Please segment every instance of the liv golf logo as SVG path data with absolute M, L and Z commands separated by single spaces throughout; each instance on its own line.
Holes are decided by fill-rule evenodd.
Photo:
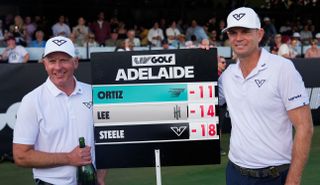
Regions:
M 146 80 L 151 80 L 174 79 L 181 79 L 194 78 L 194 66 L 176 66 L 176 61 L 175 54 L 162 54 L 160 55 L 135 55 L 131 57 L 131 66 L 135 68 L 122 68 L 118 69 L 117 74 L 115 81 L 125 81 Z
M 0 131 L 7 125 L 12 129 L 13 129 L 16 121 L 16 116 L 18 109 L 20 105 L 20 102 L 18 102 L 13 104 L 7 109 L 6 113 L 0 113 Z
M 132 56 L 132 66 L 136 67 L 137 66 L 157 66 L 170 65 L 174 65 L 176 64 L 175 55 L 173 54 L 165 54 L 161 55 L 138 55 Z

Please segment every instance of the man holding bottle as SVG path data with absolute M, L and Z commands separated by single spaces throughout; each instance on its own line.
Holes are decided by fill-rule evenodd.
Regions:
M 94 146 L 92 108 L 92 93 L 90 85 L 80 82 L 74 77 L 74 73 L 78 66 L 78 60 L 75 54 L 75 48 L 71 40 L 62 36 L 58 36 L 48 40 L 45 47 L 43 59 L 44 67 L 48 74 L 47 80 L 41 85 L 26 95 L 22 101 L 17 115 L 17 119 L 14 130 L 13 145 L 13 154 L 16 165 L 33 168 L 33 173 L 36 184 L 56 184 L 73 185 L 77 184 L 76 174 L 77 166 L 83 166 L 94 162 Z M 104 185 L 105 170 L 100 170 L 98 174 L 100 181 L 100 185 Z M 88 144 L 83 149 L 78 146 L 80 137 L 84 137 Z

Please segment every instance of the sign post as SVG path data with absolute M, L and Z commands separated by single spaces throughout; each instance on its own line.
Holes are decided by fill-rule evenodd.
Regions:
M 155 151 L 155 161 L 156 177 L 156 185 L 162 185 L 161 169 L 160 155 L 160 151 L 161 150 L 157 149 Z

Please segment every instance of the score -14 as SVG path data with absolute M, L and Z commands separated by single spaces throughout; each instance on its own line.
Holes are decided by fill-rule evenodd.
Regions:
M 192 119 L 207 118 L 213 118 L 215 115 L 215 105 L 212 103 L 189 103 L 188 106 L 188 119 Z

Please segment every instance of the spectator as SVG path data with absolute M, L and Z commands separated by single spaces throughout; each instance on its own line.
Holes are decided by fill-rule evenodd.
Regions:
M 117 17 L 114 17 L 110 18 L 110 27 L 111 33 L 115 31 L 115 30 L 119 30 L 119 25 L 120 23 Z
M 165 18 L 161 18 L 159 22 L 159 28 L 163 31 L 164 35 L 164 39 L 167 39 L 167 35 L 165 33 L 167 26 L 166 19 Z
M 48 18 L 47 20 L 46 16 L 41 16 L 37 15 L 34 17 L 34 21 L 37 26 L 37 30 L 42 30 L 45 34 L 45 40 L 46 40 L 51 36 L 52 30 L 50 26 L 48 26 L 49 22 L 48 24 Z
M 79 17 L 78 20 L 78 26 L 77 24 L 74 28 L 73 26 L 72 34 L 73 33 L 75 37 L 75 41 L 76 45 L 80 46 L 84 46 L 85 42 L 85 40 L 87 37 L 89 33 L 89 28 L 84 24 L 86 24 L 86 20 L 82 17 Z
M 291 35 L 292 33 L 291 21 L 287 20 L 285 24 L 285 25 L 280 26 L 280 27 L 279 31 L 281 35 Z
M 313 34 L 311 35 L 315 35 L 315 30 L 316 28 L 311 19 L 308 19 L 307 22 L 307 24 L 309 28 L 309 31 Z
M 16 39 L 16 44 L 19 45 L 26 46 L 26 32 L 24 22 L 21 16 L 20 15 L 16 15 L 14 18 L 14 24 L 10 25 L 9 31 Z
M 311 47 L 307 49 L 305 54 L 305 58 L 320 58 L 320 48 L 318 47 L 318 43 L 317 39 L 312 39 L 311 43 L 310 41 Z
M 205 48 L 209 47 L 210 48 L 214 46 L 210 45 L 210 41 L 207 39 L 202 39 L 202 40 L 198 47 Z
M 154 23 L 153 27 L 149 30 L 148 35 L 148 40 L 152 46 L 159 47 L 161 47 L 161 43 L 164 38 L 163 32 L 162 29 L 159 28 L 159 24 L 158 22 L 154 22 Z
M 141 41 L 141 46 L 146 46 L 150 43 L 147 42 L 149 42 L 148 39 L 148 34 L 149 30 L 143 26 L 141 24 L 139 27 L 139 32 L 140 32 L 139 36 Z
M 194 35 L 192 35 L 191 38 L 191 40 L 187 41 L 185 44 L 186 47 L 189 48 L 197 48 L 199 45 L 200 44 L 197 40 L 196 36 Z
M 179 19 L 176 24 L 177 29 L 179 30 L 181 34 L 184 34 L 185 32 L 184 33 L 185 29 L 184 30 L 185 26 L 185 25 L 182 19 Z
M 4 29 L 3 21 L 0 19 L 0 47 L 4 47 L 5 45 L 5 35 L 7 31 Z
M 213 17 L 209 19 L 206 25 L 208 29 L 209 34 L 210 33 L 214 30 L 217 30 L 216 21 L 216 17 Z
M 299 32 L 294 32 L 292 36 L 292 39 L 295 39 L 297 42 L 297 46 L 302 46 L 301 41 L 301 36 Z
M 127 40 L 132 43 L 133 43 L 134 47 L 140 47 L 141 43 L 140 45 L 140 39 L 136 37 L 135 30 L 132 29 L 127 32 L 127 36 L 126 40 Z
M 178 49 L 182 48 L 186 46 L 186 39 L 184 34 L 181 34 L 177 36 L 177 40 L 176 40 L 171 44 L 174 48 L 178 48 Z
M 162 42 L 162 48 L 165 50 L 172 49 L 176 49 L 172 46 L 171 46 L 167 40 L 168 39 L 164 39 Z
M 120 46 L 116 47 L 115 50 L 116 51 L 133 51 L 134 44 L 128 40 L 122 40 Z
M 275 26 L 274 26 L 269 17 L 266 17 L 262 20 L 264 20 L 264 24 L 263 28 L 265 31 L 264 37 L 262 43 L 263 47 L 265 45 L 269 45 L 270 42 L 274 37 L 277 33 Z
M 308 45 L 313 37 L 312 33 L 309 29 L 309 27 L 310 26 L 306 25 L 302 28 L 304 29 L 300 32 L 301 38 L 300 36 L 301 40 L 301 41 L 303 45 Z
M 277 56 L 280 47 L 282 43 L 282 38 L 281 34 L 277 34 L 274 36 L 274 40 L 270 43 L 270 51 L 272 54 L 276 54 Z
M 217 39 L 217 31 L 216 30 L 212 30 L 210 33 L 209 38 L 210 45 L 217 47 L 222 45 L 221 44 Z
M 61 15 L 60 14 L 58 22 L 56 23 L 52 26 L 52 30 L 53 36 L 59 36 L 70 37 L 71 31 L 69 25 L 68 26 L 65 22 L 65 16 Z
M 223 32 L 221 31 L 226 28 L 225 22 L 224 20 L 220 20 L 219 22 L 218 33 L 218 40 L 221 44 L 222 42 L 225 47 L 225 44 L 224 44 L 227 39 L 228 41 L 227 35 Z
M 289 59 L 294 58 L 291 46 L 290 47 L 291 43 L 291 40 L 289 36 L 282 36 L 282 44 L 281 44 L 277 54 L 281 56 Z
M 76 53 L 77 57 L 78 55 L 79 49 L 78 51 L 77 47 L 81 47 L 77 44 L 76 39 L 76 37 L 74 33 L 71 33 L 69 37 L 69 38 L 72 42 L 76 48 L 75 52 L 76 50 Z
M 104 12 L 99 12 L 98 17 L 98 19 L 90 26 L 90 30 L 94 33 L 95 37 L 95 38 L 97 42 L 100 46 L 104 46 L 105 45 L 105 41 L 110 37 L 111 30 L 109 22 L 105 21 L 105 19 Z
M 89 33 L 86 39 L 86 41 L 85 46 L 89 48 L 92 47 L 97 47 L 100 45 L 96 42 L 95 37 L 96 36 L 92 33 Z
M 218 60 L 218 76 L 220 77 L 223 72 L 226 68 L 227 64 L 225 58 L 221 56 L 217 56 Z M 221 118 L 221 123 L 225 123 L 225 114 L 228 114 L 227 109 L 225 104 L 224 106 L 220 106 L 219 114 L 219 118 Z M 220 144 L 220 152 L 221 156 L 225 156 L 226 154 L 226 153 L 222 148 Z M 220 134 L 220 138 L 222 135 L 222 129 L 220 126 L 219 130 Z
M 204 39 L 208 39 L 208 37 L 206 33 L 203 28 L 204 27 L 202 27 L 198 25 L 196 20 L 192 20 L 191 25 L 187 30 L 186 32 L 186 36 L 187 40 L 191 40 L 191 36 L 194 35 L 196 36 L 198 42 L 201 42 L 203 38 Z
M 44 34 L 42 30 L 38 30 L 37 32 L 36 30 L 35 36 L 35 40 L 32 40 L 29 45 L 29 47 L 45 47 L 46 41 L 44 39 Z
M 226 61 L 224 57 L 220 56 L 218 56 L 218 75 L 219 77 L 226 68 Z
M 317 38 L 318 44 L 319 46 L 320 42 L 320 33 L 317 33 L 315 36 L 316 40 Z
M 176 39 L 177 41 L 177 36 L 181 34 L 179 30 L 176 26 L 176 22 L 174 21 L 172 21 L 170 27 L 169 26 L 166 30 L 166 34 L 167 38 L 169 44 L 172 44 Z
M 298 43 L 297 39 L 293 38 L 292 37 L 290 44 L 290 54 L 291 58 L 301 57 L 300 56 L 298 50 L 297 43 Z
M 31 17 L 30 16 L 26 16 L 25 19 L 25 25 L 26 37 L 26 41 L 27 45 L 31 43 L 30 42 L 33 40 L 33 36 L 37 28 L 37 25 L 33 22 Z
M 1 60 L 4 61 L 8 60 L 8 63 L 27 63 L 29 59 L 29 54 L 23 46 L 17 45 L 16 44 L 16 38 L 12 36 L 10 36 L 6 39 L 7 47 L 8 48 L 5 48 L 0 57 Z
M 115 29 L 114 32 L 111 33 L 111 38 L 107 39 L 105 43 L 105 46 L 112 47 L 116 47 L 121 45 L 122 40 L 118 39 L 118 33 Z
M 119 23 L 118 34 L 118 39 L 119 39 L 123 40 L 127 38 L 127 33 L 126 24 L 124 22 L 120 21 Z
M 293 18 L 293 21 L 291 23 L 291 30 L 292 28 L 291 32 L 292 30 L 291 34 L 295 32 L 300 32 L 303 28 L 303 26 L 301 22 L 301 17 L 298 16 L 298 17 Z
M 292 43 L 296 44 L 295 45 L 293 49 L 295 51 L 298 53 L 300 52 L 301 54 L 302 48 L 301 37 L 299 32 L 294 32 L 292 36 L 292 40 L 291 38 L 292 42 L 294 40 L 296 41 Z
M 6 14 L 4 19 L 3 24 L 4 29 L 8 30 L 9 32 L 10 30 L 10 26 L 14 24 L 14 16 L 13 15 L 9 13 L 10 14 Z

